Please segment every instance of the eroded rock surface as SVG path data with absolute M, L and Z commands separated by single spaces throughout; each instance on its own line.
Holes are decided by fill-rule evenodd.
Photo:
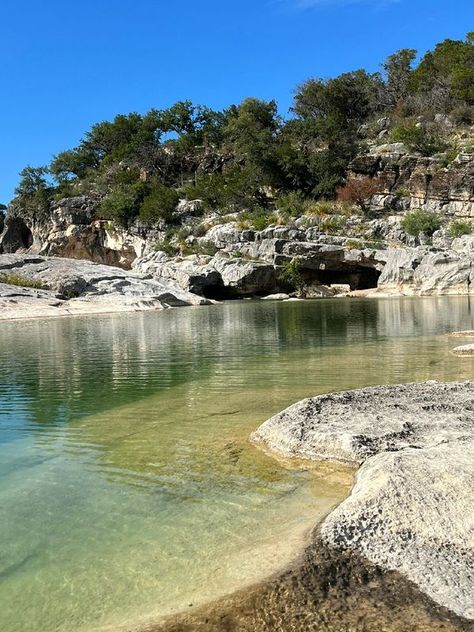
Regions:
M 474 484 L 474 383 L 428 383 L 376 387 L 321 396 L 301 401 L 265 422 L 252 436 L 252 440 L 280 454 L 311 459 L 336 459 L 361 465 L 352 495 L 323 522 L 321 533 L 323 540 L 336 550 L 356 552 L 383 569 L 400 572 L 436 602 L 465 618 L 474 619 L 474 505 L 472 495 Z
M 154 252 L 139 259 L 133 264 L 134 271 L 150 274 L 155 278 L 164 282 L 171 281 L 179 285 L 183 289 L 206 297 L 218 299 L 225 298 L 233 298 L 266 294 L 277 291 L 279 287 L 278 275 L 273 265 L 257 261 L 251 261 L 221 254 L 214 256 L 192 255 L 178 260 L 169 258 L 162 252 Z
M 474 170 L 472 153 L 461 153 L 447 166 L 441 157 L 425 157 L 414 155 L 408 155 L 407 149 L 399 143 L 374 147 L 370 154 L 358 156 L 349 167 L 351 177 L 376 177 L 381 189 L 376 201 L 380 207 L 408 210 L 423 209 L 455 216 L 470 217 L 474 216 Z
M 161 283 L 144 275 L 135 274 L 122 269 L 73 259 L 14 254 L 0 255 L 0 319 L 58 315 L 72 313 L 87 313 L 142 310 L 205 304 L 206 300 L 182 289 L 175 284 L 169 283 Z
M 459 346 L 453 349 L 452 352 L 454 355 L 458 355 L 462 356 L 465 355 L 470 356 L 474 355 L 474 344 L 469 344 L 465 345 Z
M 391 249 L 386 251 L 386 262 L 378 282 L 378 288 L 383 291 L 392 291 L 404 294 L 434 295 L 453 294 L 468 294 L 472 289 L 474 280 L 473 257 L 469 248 L 472 239 L 465 243 L 465 250 L 448 250 L 438 251 L 423 247 L 402 249 Z

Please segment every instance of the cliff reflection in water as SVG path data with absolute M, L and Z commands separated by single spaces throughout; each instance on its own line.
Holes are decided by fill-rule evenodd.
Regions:
M 263 370 L 281 354 L 290 351 L 295 355 L 309 351 L 317 355 L 321 349 L 330 347 L 336 355 L 340 346 L 417 336 L 429 337 L 472 326 L 470 297 L 430 298 L 425 299 L 349 300 L 325 300 L 301 303 L 230 303 L 208 308 L 192 308 L 180 311 L 63 319 L 2 324 L 0 343 L 0 398 L 6 390 L 10 401 L 12 392 L 27 405 L 30 421 L 42 425 L 58 424 L 137 400 L 205 377 L 219 381 L 231 370 L 245 369 L 258 355 L 258 366 Z M 283 366 L 265 377 L 277 383 L 287 381 Z M 364 354 L 366 362 L 376 362 L 377 358 Z

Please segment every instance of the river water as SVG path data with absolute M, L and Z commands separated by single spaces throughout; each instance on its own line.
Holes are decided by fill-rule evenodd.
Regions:
M 0 323 L 0 631 L 5 632 L 75 632 L 140 623 L 212 599 L 270 574 L 289 562 L 297 553 L 310 526 L 347 495 L 353 475 L 346 469 L 328 464 L 302 468 L 276 461 L 248 443 L 249 433 L 271 415 L 304 396 L 369 385 L 435 379 L 473 379 L 474 359 L 451 356 L 449 350 L 463 341 L 448 338 L 447 331 L 473 328 L 473 310 L 468 297 L 413 299 L 338 299 L 300 302 L 240 302 L 159 312 Z

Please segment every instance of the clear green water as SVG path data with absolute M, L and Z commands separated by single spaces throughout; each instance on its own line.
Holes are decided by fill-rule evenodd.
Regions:
M 0 324 L 0 631 L 5 632 L 74 632 L 146 620 L 220 595 L 270 573 L 294 556 L 306 528 L 347 493 L 348 475 L 336 468 L 322 467 L 311 472 L 283 466 L 248 443 L 248 434 L 269 416 L 304 396 L 372 384 L 430 379 L 473 379 L 474 359 L 451 356 L 448 350 L 461 343 L 444 335 L 451 330 L 473 329 L 473 315 L 468 298 L 428 298 L 424 299 L 348 300 L 278 303 L 246 302 L 152 313 L 9 323 Z

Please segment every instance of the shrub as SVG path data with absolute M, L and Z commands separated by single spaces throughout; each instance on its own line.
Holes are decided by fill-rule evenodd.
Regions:
M 346 221 L 343 217 L 339 216 L 332 216 L 334 217 L 329 217 L 321 221 L 320 226 L 320 230 L 329 234 L 336 234 L 340 232 L 344 229 L 346 225 Z
M 401 222 L 402 229 L 408 234 L 417 237 L 422 233 L 426 234 L 428 236 L 432 236 L 434 232 L 441 227 L 441 220 L 435 213 L 421 210 L 416 210 L 405 215 Z
M 138 216 L 140 207 L 143 200 L 149 189 L 147 184 L 140 182 L 128 187 L 120 187 L 114 188 L 102 202 L 99 208 L 99 215 L 104 219 L 110 219 L 117 222 L 121 225 L 127 227 Z
M 4 283 L 10 285 L 28 288 L 41 289 L 45 287 L 45 284 L 40 280 L 36 280 L 27 278 L 20 275 L 1 273 L 0 276 L 0 283 Z
M 295 217 L 299 217 L 304 214 L 309 205 L 309 201 L 300 191 L 293 191 L 279 196 L 276 203 L 277 208 L 284 217 L 288 218 L 293 216 Z
M 310 216 L 323 217 L 329 215 L 334 214 L 338 212 L 338 205 L 333 201 L 324 200 L 321 200 L 309 203 L 308 204 L 306 210 L 306 214 Z
M 364 245 L 361 241 L 356 240 L 352 239 L 350 239 L 345 242 L 344 246 L 349 249 L 363 249 Z
M 140 220 L 148 224 L 154 224 L 160 220 L 169 221 L 173 220 L 179 200 L 179 196 L 176 191 L 162 184 L 156 184 L 153 188 L 150 194 L 146 196 L 141 204 L 139 211 Z
M 194 243 L 194 244 L 187 246 L 182 246 L 181 251 L 183 255 L 189 255 L 193 254 L 210 256 L 214 256 L 219 250 L 216 245 L 212 241 L 208 240 L 202 240 Z
M 170 256 L 174 256 L 179 253 L 179 249 L 177 245 L 172 243 L 166 238 L 155 242 L 154 247 L 153 247 L 155 251 L 161 251 Z
M 474 124 L 474 106 L 466 105 L 460 105 L 453 110 L 450 115 L 454 123 L 458 125 L 470 125 Z
M 244 211 L 239 215 L 237 223 L 240 229 L 251 228 L 258 231 L 263 230 L 272 224 L 278 223 L 278 218 L 275 213 L 271 213 L 262 208 L 258 208 L 252 211 Z
M 449 145 L 444 141 L 436 130 L 428 128 L 413 121 L 404 125 L 400 125 L 392 130 L 392 139 L 396 142 L 403 142 L 410 150 L 418 152 L 423 156 L 431 156 L 447 149 Z
M 287 262 L 281 266 L 280 277 L 283 282 L 287 283 L 295 288 L 299 294 L 303 293 L 305 285 L 304 279 L 301 270 L 300 262 L 296 259 L 294 257 L 291 261 Z
M 460 237 L 464 235 L 472 234 L 473 228 L 472 223 L 468 221 L 459 220 L 455 220 L 449 225 L 448 232 L 451 237 L 456 238 Z
M 373 195 L 380 191 L 380 182 L 376 179 L 366 177 L 368 178 L 355 179 L 355 178 L 348 180 L 345 185 L 337 190 L 337 196 L 340 201 L 353 203 L 361 209 L 363 213 L 367 213 L 369 209 L 369 203 Z

